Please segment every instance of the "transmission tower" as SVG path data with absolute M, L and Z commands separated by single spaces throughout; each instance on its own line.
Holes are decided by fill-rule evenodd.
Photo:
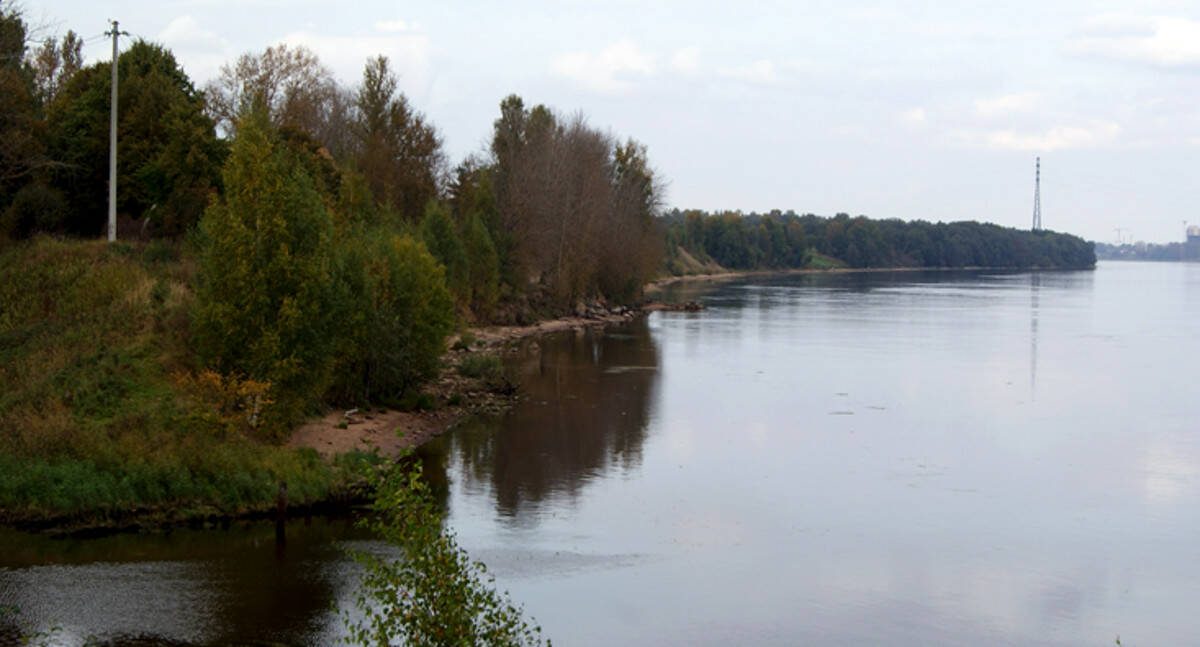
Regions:
M 1032 225 L 1032 230 L 1037 231 L 1042 229 L 1042 224 L 1040 198 L 1040 157 L 1037 157 L 1035 168 L 1035 184 L 1034 201 Z

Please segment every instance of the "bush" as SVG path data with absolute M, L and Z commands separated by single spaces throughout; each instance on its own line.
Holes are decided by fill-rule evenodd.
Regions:
M 477 338 L 471 331 L 464 331 L 455 342 L 450 349 L 457 351 L 468 350 L 478 342 Z
M 453 534 L 442 529 L 441 515 L 428 484 L 421 477 L 421 464 L 413 461 L 412 467 L 394 466 L 384 477 L 375 479 L 376 495 L 373 508 L 376 514 L 363 523 L 377 535 L 403 551 L 403 559 L 393 561 L 362 551 L 348 551 L 366 569 L 356 604 L 363 619 L 351 622 L 349 612 L 342 611 L 353 642 L 364 645 L 454 645 L 507 646 L 544 644 L 540 628 L 531 624 L 506 596 L 497 592 L 484 564 L 475 561 L 457 544 Z
M 348 270 L 347 280 L 361 282 L 363 294 L 360 305 L 347 316 L 360 323 L 344 351 L 347 358 L 338 368 L 338 391 L 341 397 L 357 401 L 403 395 L 420 383 L 436 374 L 439 359 L 445 347 L 445 339 L 453 327 L 454 315 L 453 303 L 446 287 L 442 268 L 421 243 L 408 236 L 384 234 L 364 237 L 356 242 L 348 267 L 357 269 Z M 362 278 L 355 277 L 360 270 Z
M 457 368 L 459 374 L 471 378 L 492 378 L 501 374 L 503 370 L 502 363 L 498 356 L 485 354 L 474 354 L 463 358 Z
M 0 217 L 0 235 L 12 239 L 24 239 L 35 233 L 57 233 L 62 230 L 68 214 L 67 204 L 60 191 L 36 182 L 27 185 L 17 192 L 8 208 Z

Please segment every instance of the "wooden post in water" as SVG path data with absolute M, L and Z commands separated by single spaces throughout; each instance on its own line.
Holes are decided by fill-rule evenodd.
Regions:
M 277 548 L 282 546 L 286 539 L 286 526 L 287 502 L 287 486 L 286 481 L 281 481 L 278 488 L 277 497 L 276 532 L 276 540 Z
M 287 504 L 287 486 L 286 481 L 281 481 L 278 486 L 277 501 L 277 514 L 276 518 L 278 521 L 282 521 L 286 519 Z

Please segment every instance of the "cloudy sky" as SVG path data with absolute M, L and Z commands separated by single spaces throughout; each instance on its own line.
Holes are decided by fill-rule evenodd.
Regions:
M 346 83 L 357 83 L 366 57 L 385 53 L 401 73 L 401 88 L 438 126 L 454 161 L 484 148 L 501 99 L 512 92 L 567 113 L 582 111 L 593 125 L 647 144 L 652 164 L 668 182 L 667 205 L 685 208 L 866 214 L 870 217 L 939 220 L 973 219 L 1026 228 L 1032 221 L 1034 158 L 1041 155 L 1043 223 L 1047 227 L 1110 243 L 1118 236 L 1162 243 L 1182 239 L 1183 221 L 1200 222 L 1200 3 L 1193 1 L 1059 2 L 1055 0 L 960 3 L 923 1 L 727 2 L 627 0 L 535 2 L 311 2 L 300 0 L 196 0 L 155 2 L 49 0 L 25 3 L 26 18 L 51 30 L 98 37 L 113 17 L 131 34 L 167 45 L 199 86 L 240 54 L 281 42 L 307 45 Z M 88 60 L 107 60 L 112 45 L 96 37 L 84 49 Z

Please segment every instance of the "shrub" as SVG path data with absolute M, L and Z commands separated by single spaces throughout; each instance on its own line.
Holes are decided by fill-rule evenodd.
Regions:
M 376 495 L 373 507 L 376 514 L 363 523 L 376 534 L 402 551 L 404 559 L 392 560 L 362 551 L 348 551 L 366 569 L 356 601 L 362 620 L 351 621 L 348 611 L 342 613 L 354 643 L 365 645 L 409 644 L 414 645 L 468 645 L 507 646 L 544 644 L 540 628 L 526 620 L 506 596 L 498 593 L 483 563 L 473 561 L 457 543 L 452 532 L 442 530 L 441 515 L 428 484 L 421 477 L 421 463 L 413 461 L 411 467 L 396 466 L 375 481 Z
M 36 232 L 57 233 L 62 230 L 68 214 L 68 209 L 66 201 L 60 192 L 39 182 L 34 182 L 20 189 L 13 198 L 12 202 L 0 216 L 0 236 L 16 239 L 26 238 Z
M 346 316 L 362 321 L 344 352 L 347 359 L 338 368 L 339 391 L 342 397 L 352 400 L 401 396 L 436 373 L 439 358 L 445 346 L 445 337 L 453 327 L 454 317 L 453 303 L 445 284 L 443 269 L 421 243 L 408 236 L 386 234 L 362 238 L 356 244 L 356 257 L 349 262 L 351 267 L 361 266 L 363 297 L 358 308 Z M 357 280 L 351 271 L 348 280 Z
M 485 354 L 472 354 L 462 359 L 457 368 L 460 375 L 472 378 L 492 378 L 501 374 L 503 370 L 502 362 L 497 356 Z
M 469 331 L 464 331 L 459 337 L 452 346 L 452 350 L 469 350 L 478 341 L 475 335 Z

